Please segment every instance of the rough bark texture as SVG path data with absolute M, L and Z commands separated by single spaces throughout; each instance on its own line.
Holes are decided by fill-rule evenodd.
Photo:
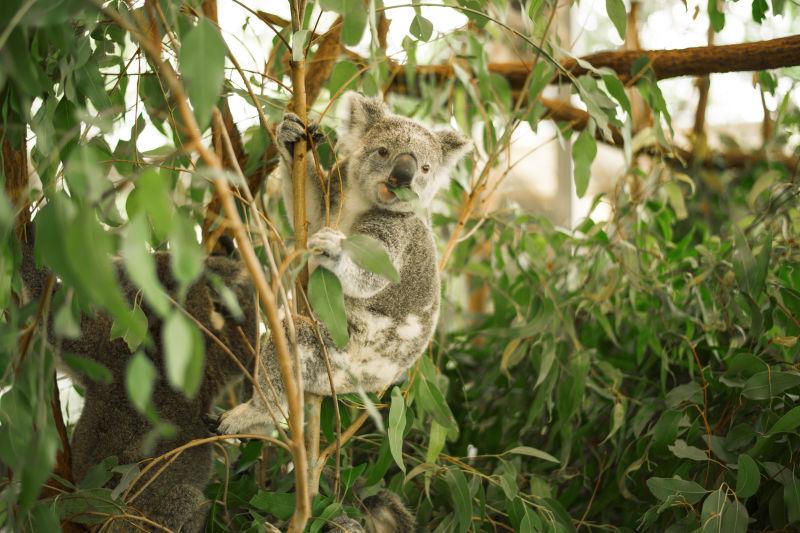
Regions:
M 761 70 L 800 65 L 800 35 L 771 40 L 720 46 L 710 46 L 671 50 L 623 50 L 596 53 L 580 58 L 597 68 L 608 67 L 615 71 L 623 82 L 630 80 L 632 65 L 645 54 L 649 59 L 649 64 L 658 79 L 664 79 L 685 76 L 699 76 L 715 73 Z M 487 67 L 489 71 L 503 76 L 508 80 L 513 91 L 521 89 L 531 68 L 530 63 L 524 62 L 508 63 L 490 63 Z M 449 79 L 455 75 L 452 65 L 420 65 L 416 71 L 418 77 L 440 79 Z M 400 92 L 410 92 L 404 70 L 398 69 L 393 79 L 391 89 Z M 576 59 L 568 58 L 561 65 L 575 76 L 586 74 L 587 70 L 579 66 Z
M 0 138 L 2 138 L 2 153 L 3 173 L 5 181 L 5 191 L 14 208 L 18 213 L 18 226 L 22 228 L 29 219 L 29 212 L 25 205 L 25 199 L 28 182 L 27 153 L 27 143 L 24 135 L 20 136 L 19 146 L 15 147 L 5 133 L 4 129 L 0 126 Z

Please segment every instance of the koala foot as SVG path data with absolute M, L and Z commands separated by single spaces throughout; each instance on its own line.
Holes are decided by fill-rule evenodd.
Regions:
M 374 531 L 390 531 L 398 533 L 413 533 L 416 529 L 416 518 L 405 506 L 397 495 L 387 490 L 382 490 L 375 495 L 367 498 L 363 502 L 367 510 L 367 529 Z
M 316 144 L 323 139 L 323 135 L 317 123 L 310 123 L 307 129 L 301 118 L 292 113 L 286 113 L 277 128 L 276 135 L 279 144 L 285 148 L 289 155 L 293 154 L 295 143 L 300 140 L 308 138 L 307 131 L 312 143 Z
M 271 418 L 265 409 L 260 409 L 254 406 L 252 400 L 241 404 L 223 413 L 219 418 L 215 433 L 222 435 L 232 435 L 249 433 L 260 434 L 269 434 L 273 426 Z
M 337 259 L 342 254 L 342 242 L 346 237 L 343 233 L 333 228 L 327 227 L 321 229 L 309 238 L 307 244 L 309 249 L 320 255 L 333 260 Z

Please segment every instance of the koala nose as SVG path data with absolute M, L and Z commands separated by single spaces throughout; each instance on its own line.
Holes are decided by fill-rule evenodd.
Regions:
M 400 187 L 409 187 L 417 169 L 417 162 L 415 157 L 410 154 L 400 154 L 395 160 L 393 168 L 390 175 L 389 182 L 391 186 L 395 188 Z

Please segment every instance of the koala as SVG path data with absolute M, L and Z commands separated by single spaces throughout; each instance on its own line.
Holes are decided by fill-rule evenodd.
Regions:
M 337 148 L 339 162 L 328 176 L 317 176 L 312 158 L 308 158 L 307 194 L 308 246 L 314 253 L 309 266 L 330 269 L 342 284 L 350 340 L 344 350 L 336 347 L 324 325 L 317 325 L 304 316 L 294 318 L 304 391 L 327 396 L 332 392 L 324 357 L 327 351 L 336 392 L 381 391 L 397 380 L 425 350 L 434 332 L 440 306 L 440 283 L 434 238 L 427 210 L 438 190 L 447 183 L 453 166 L 472 148 L 469 141 L 451 129 L 431 130 L 415 121 L 391 113 L 381 100 L 348 92 L 340 103 L 341 123 Z M 273 345 L 268 339 L 259 354 L 258 382 L 267 397 L 273 392 L 274 405 L 265 405 L 259 395 L 221 415 L 219 430 L 230 434 L 264 430 L 272 421 L 270 414 L 284 408 L 283 388 Z M 401 277 L 397 283 L 361 268 L 342 246 L 343 239 L 354 234 L 366 234 L 379 242 Z M 305 126 L 295 115 L 287 113 L 276 131 L 285 201 L 291 219 L 291 166 L 295 142 L 307 135 Z M 418 196 L 417 202 L 395 193 L 399 187 L 410 189 Z M 330 201 L 330 221 L 335 227 L 325 226 L 325 197 Z M 312 125 L 308 133 L 317 133 Z
M 71 438 L 72 468 L 75 481 L 79 482 L 93 466 L 110 456 L 116 456 L 120 464 L 139 463 L 148 457 L 156 457 L 192 440 L 212 436 L 204 419 L 221 391 L 237 377 L 241 376 L 241 370 L 215 342 L 206 338 L 204 375 L 199 391 L 191 400 L 167 384 L 161 345 L 161 319 L 143 303 L 154 347 L 144 350 L 159 372 L 152 395 L 152 402 L 160 417 L 174 426 L 178 433 L 172 438 L 158 440 L 148 455 L 143 450 L 151 425 L 129 402 L 125 387 L 125 371 L 132 352 L 121 338 L 111 339 L 112 318 L 101 312 L 92 315 L 84 314 L 80 320 L 81 335 L 76 338 L 55 339 L 51 322 L 48 327 L 51 342 L 60 344 L 61 351 L 86 357 L 106 366 L 113 376 L 113 382 L 108 384 L 77 378 L 85 391 L 85 404 Z M 217 336 L 246 367 L 251 366 L 253 346 L 257 345 L 257 311 L 254 292 L 246 270 L 239 259 L 222 255 L 207 257 L 203 276 L 187 290 L 185 306 L 192 316 Z M 212 462 L 211 444 L 187 449 L 136 498 L 128 502 L 131 514 L 141 515 L 171 530 L 191 533 L 202 531 L 210 504 L 202 493 L 211 476 Z M 22 276 L 30 297 L 41 297 L 49 271 L 36 267 L 33 249 L 33 227 L 28 225 L 28 242 L 22 245 Z M 241 312 L 238 321 L 221 302 L 211 280 L 214 275 L 235 293 Z M 173 295 L 177 292 L 177 284 L 171 274 L 168 253 L 155 253 L 157 275 L 166 290 Z M 114 519 L 108 531 L 156 531 L 141 521 Z M 139 291 L 127 278 L 120 262 L 115 260 L 123 292 L 131 302 Z M 138 482 L 131 494 L 148 481 L 147 477 Z
M 335 518 L 326 529 L 326 533 L 413 533 L 416 529 L 416 520 L 409 512 L 395 493 L 383 489 L 375 495 L 367 498 L 362 502 L 365 509 L 366 528 L 352 518 L 345 516 Z

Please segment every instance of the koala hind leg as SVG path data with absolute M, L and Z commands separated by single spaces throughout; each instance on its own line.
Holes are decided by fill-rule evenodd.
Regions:
M 216 432 L 222 435 L 249 434 L 268 434 L 273 426 L 274 422 L 270 415 L 268 410 L 259 402 L 254 398 L 244 403 L 238 405 L 222 414 L 218 422 Z M 276 412 L 276 417 L 281 416 Z
M 273 424 L 272 413 L 277 417 L 288 414 L 283 382 L 273 343 L 271 338 L 263 342 L 259 352 L 256 371 L 258 385 L 270 405 L 264 405 L 264 400 L 259 392 L 255 392 L 250 400 L 233 408 L 222 415 L 217 431 L 223 434 L 234 434 L 255 431 L 262 433 Z M 298 316 L 294 320 L 301 363 L 304 391 L 324 395 L 330 395 L 331 389 L 326 360 L 326 353 L 333 377 L 333 384 L 337 391 L 350 392 L 355 390 L 353 381 L 350 376 L 347 353 L 336 348 L 325 327 L 316 325 L 310 318 Z

